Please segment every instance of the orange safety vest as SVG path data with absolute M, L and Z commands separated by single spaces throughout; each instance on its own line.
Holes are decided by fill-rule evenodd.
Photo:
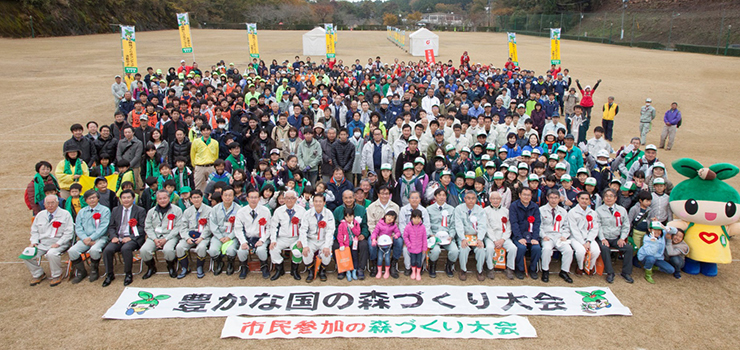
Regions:
M 144 114 L 145 114 L 145 110 L 141 110 L 143 111 L 139 113 L 137 113 L 135 109 L 130 112 L 132 118 L 131 123 L 132 127 L 137 128 L 140 126 L 140 116 Z

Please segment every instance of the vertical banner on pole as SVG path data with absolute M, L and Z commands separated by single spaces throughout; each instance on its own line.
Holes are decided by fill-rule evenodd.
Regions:
M 126 73 L 137 73 L 138 71 L 136 52 L 135 33 L 135 26 L 125 26 L 121 25 L 122 55 L 123 53 L 124 71 Z
M 190 29 L 189 22 L 189 13 L 177 13 L 177 18 L 180 36 L 182 51 L 182 53 L 192 53 L 193 49 L 191 39 Z
M 335 58 L 336 55 L 335 50 L 335 45 L 334 38 L 333 33 L 332 35 L 334 29 L 333 24 L 325 24 L 326 38 L 326 54 L 327 58 Z
M 561 28 L 550 28 L 551 50 L 551 64 L 561 64 L 561 55 L 560 42 Z
M 512 33 L 510 32 L 508 33 L 507 34 L 508 38 L 509 54 L 509 58 L 511 58 L 515 66 L 519 65 L 518 59 L 518 55 L 516 37 L 516 33 Z
M 246 26 L 248 33 L 249 44 L 250 58 L 259 58 L 259 51 L 257 35 L 257 28 L 256 23 L 247 23 Z
M 401 46 L 404 47 L 405 47 L 405 36 L 406 34 L 404 29 L 402 32 L 401 30 Z

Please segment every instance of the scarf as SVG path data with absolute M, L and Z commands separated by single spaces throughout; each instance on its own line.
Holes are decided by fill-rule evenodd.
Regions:
M 189 181 L 189 177 L 191 173 L 190 169 L 186 167 L 181 171 L 180 172 L 179 168 L 175 168 L 174 173 L 175 174 L 174 179 L 176 183 L 176 189 L 178 190 L 184 186 L 188 186 L 190 185 Z
M 400 181 L 404 186 L 402 190 L 401 196 L 404 197 L 408 198 L 410 194 L 412 191 L 412 186 L 414 183 L 416 179 L 415 177 L 410 180 L 406 180 L 406 178 L 405 177 L 401 177 Z
M 79 157 L 75 159 L 74 169 L 75 167 L 74 172 L 72 171 L 71 166 L 69 159 L 65 159 L 64 168 L 64 174 L 71 175 L 83 175 L 83 173 L 81 165 L 82 161 Z
M 131 175 L 133 186 L 135 189 L 136 187 L 136 183 L 135 176 L 133 176 L 133 172 L 130 168 L 123 173 L 119 175 L 117 181 L 116 186 L 116 190 L 114 191 L 118 192 L 120 189 L 123 179 L 127 173 L 131 172 L 132 177 Z
M 153 177 L 158 177 L 160 176 L 158 167 L 154 160 L 150 159 L 146 161 L 146 178 Z
M 109 164 L 107 167 L 101 165 L 97 166 L 99 167 L 100 176 L 102 177 L 105 177 L 113 174 L 115 170 L 113 166 Z
M 45 180 L 39 173 L 35 173 L 33 181 L 34 185 L 34 199 L 35 203 L 40 203 L 44 201 L 45 196 L 44 192 Z M 57 191 L 59 190 L 59 186 L 57 180 L 51 172 L 49 175 L 56 187 Z
M 239 153 L 239 159 L 234 158 L 233 155 L 229 155 L 225 160 L 231 162 L 232 168 L 235 169 L 245 170 L 246 164 L 246 162 L 243 155 Z

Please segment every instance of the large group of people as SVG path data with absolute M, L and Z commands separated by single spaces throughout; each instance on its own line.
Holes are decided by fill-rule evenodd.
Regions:
M 193 270 L 199 279 L 209 271 L 247 278 L 250 260 L 258 262 L 262 278 L 276 280 L 286 273 L 284 259 L 290 260 L 290 274 L 295 280 L 325 281 L 336 251 L 350 250 L 353 264 L 337 274 L 338 279 L 398 278 L 401 259 L 404 274 L 417 281 L 425 273 L 436 279 L 439 259 L 445 251 L 443 274 L 466 281 L 471 250 L 478 282 L 495 278 L 498 268 L 510 279 L 530 277 L 547 283 L 553 257 L 560 262 L 558 277 L 572 284 L 571 270 L 578 276 L 593 274 L 600 258 L 607 283 L 615 281 L 615 262 L 622 259 L 620 276 L 631 284 L 633 267 L 643 268 L 650 283 L 655 268 L 679 278 L 685 252 L 682 231 L 665 225 L 673 218 L 667 199 L 672 187 L 664 164 L 657 159 L 658 147 L 644 142 L 657 112 L 648 98 L 639 113 L 640 136 L 616 150 L 611 146 L 615 117 L 626 114 L 610 96 L 602 106 L 602 124 L 591 129 L 598 85 L 584 87 L 565 70 L 553 65 L 541 76 L 507 61 L 503 68 L 471 63 L 468 55 L 460 63 L 382 62 L 380 57 L 349 63 L 334 60 L 317 62 L 296 56 L 294 62 L 254 61 L 243 72 L 222 60 L 208 69 L 181 61 L 179 67 L 115 77 L 111 90 L 115 106 L 112 123 L 72 124 L 72 137 L 63 144 L 63 159 L 55 166 L 41 160 L 24 196 L 34 215 L 30 243 L 37 250 L 26 258 L 34 286 L 47 277 L 38 260 L 45 255 L 50 265 L 51 287 L 62 283 L 62 255 L 67 253 L 73 269 L 73 284 L 100 279 L 100 260 L 104 260 L 104 287 L 114 280 L 115 253 L 121 253 L 125 286 L 133 282 L 132 266 L 137 252 L 147 268 L 141 279 L 149 279 L 158 271 L 157 259 L 165 260 L 169 277 L 183 279 Z M 682 118 L 675 102 L 665 114 L 661 148 L 670 149 Z M 81 176 L 95 177 L 94 188 L 82 192 Z

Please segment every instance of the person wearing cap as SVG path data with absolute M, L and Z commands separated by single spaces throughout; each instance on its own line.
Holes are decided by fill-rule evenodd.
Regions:
M 100 194 L 94 189 L 90 189 L 85 192 L 84 199 L 87 205 L 78 212 L 75 221 L 75 233 L 78 239 L 76 243 L 70 248 L 68 252 L 70 260 L 76 272 L 76 275 L 71 282 L 74 284 L 81 282 L 88 275 L 82 255 L 89 252 L 90 260 L 90 282 L 96 281 L 99 277 L 98 269 L 101 258 L 102 252 L 107 243 L 108 237 L 107 232 L 111 214 L 108 208 L 99 204 Z
M 81 153 L 77 144 L 65 145 L 64 154 L 64 158 L 57 164 L 55 173 L 59 186 L 61 197 L 66 199 L 69 195 L 69 190 L 71 185 L 78 182 L 80 177 L 89 175 L 89 171 L 88 166 L 85 161 L 80 158 Z
M 621 275 L 628 283 L 634 283 L 631 276 L 632 270 L 632 266 L 631 262 L 634 254 L 632 245 L 627 242 L 627 238 L 630 232 L 630 224 L 628 220 L 629 215 L 625 208 L 617 204 L 617 193 L 610 189 L 605 189 L 603 196 L 604 204 L 595 210 L 599 227 L 598 236 L 601 255 L 604 262 L 604 271 L 607 275 L 605 280 L 609 283 L 613 283 L 615 271 L 612 265 L 611 253 L 611 249 L 615 249 L 624 254 L 624 257 Z
M 650 174 L 655 164 L 660 161 L 657 158 L 657 147 L 653 144 L 648 144 L 645 149 L 644 155 L 633 163 L 626 175 L 626 181 L 632 181 L 635 173 L 639 170 L 646 174 Z
M 611 165 L 611 169 L 618 169 L 621 178 L 626 179 L 632 164 L 643 157 L 644 153 L 640 148 L 641 144 L 640 137 L 633 137 L 630 142 L 630 143 L 620 148 Z
M 591 202 L 589 196 L 585 191 L 578 194 L 578 204 L 567 213 L 566 218 L 567 225 L 570 235 L 570 244 L 574 251 L 577 263 L 576 275 L 583 275 L 585 270 L 593 271 L 597 260 L 601 252 L 598 243 L 598 234 L 600 226 L 596 213 L 591 207 Z M 591 255 L 591 261 L 585 261 L 585 260 L 587 250 Z
M 434 202 L 427 207 L 427 211 L 430 219 L 432 233 L 435 237 L 439 237 L 441 232 L 445 232 L 450 240 L 448 244 L 437 244 L 429 251 L 429 266 L 428 270 L 431 278 L 435 278 L 436 274 L 437 262 L 442 249 L 447 250 L 447 257 L 444 271 L 448 277 L 454 277 L 453 269 L 459 255 L 459 250 L 455 236 L 454 219 L 453 214 L 455 208 L 448 203 L 448 190 L 440 186 L 434 192 Z M 443 177 L 449 177 L 450 173 L 442 172 Z
M 299 239 L 299 227 L 291 222 L 294 217 L 301 218 L 305 216 L 306 210 L 300 206 L 296 206 L 297 199 L 297 195 L 293 190 L 289 190 L 284 193 L 285 204 L 275 209 L 271 218 L 269 225 L 270 240 L 269 249 L 271 259 L 273 266 L 274 273 L 270 279 L 274 281 L 278 279 L 284 274 L 282 250 L 287 249 L 291 249 L 291 276 L 296 280 L 302 279 L 297 269 L 302 258 L 300 250 L 295 247 Z
M 674 186 L 672 182 L 668 179 L 666 175 L 665 164 L 659 161 L 656 161 L 653 166 L 650 173 L 646 177 L 645 181 L 648 185 L 649 191 L 654 192 L 654 181 L 659 178 L 663 179 L 665 186 L 664 193 L 670 194 Z
M 610 159 L 608 151 L 604 150 L 600 150 L 596 155 L 596 161 L 593 169 L 588 175 L 593 177 L 593 178 L 597 183 L 595 184 L 597 192 L 600 192 L 607 187 L 613 176 L 612 171 L 612 167 L 609 166 L 609 159 Z
M 652 122 L 656 116 L 656 111 L 652 104 L 651 98 L 647 98 L 645 101 L 645 105 L 641 107 L 640 112 L 639 122 L 640 140 L 642 145 L 646 144 L 646 138 L 647 134 L 651 131 L 652 127 Z
M 336 248 L 339 248 L 338 244 L 334 243 L 336 239 L 336 228 L 335 221 L 336 209 L 334 215 L 330 210 L 325 207 L 326 199 L 321 193 L 313 197 L 313 207 L 302 214 L 299 231 L 298 248 L 302 250 L 303 257 L 302 259 L 308 272 L 306 282 L 310 283 L 315 279 L 314 258 L 315 254 L 321 261 L 320 266 L 318 268 L 318 276 L 322 282 L 327 280 L 325 270 L 331 261 L 332 255 L 332 246 L 336 244 Z M 367 264 L 367 242 L 364 245 L 365 265 Z M 354 207 L 361 208 L 364 215 L 364 208 L 358 205 Z M 350 190 L 350 195 L 354 205 L 354 200 Z M 365 234 L 368 234 L 365 226 Z
M 568 275 L 573 258 L 573 248 L 571 247 L 570 234 L 567 218 L 568 211 L 559 205 L 560 199 L 560 193 L 556 190 L 551 190 L 547 192 L 547 203 L 540 207 L 540 213 L 542 220 L 541 228 L 542 240 L 542 282 L 549 282 L 549 269 L 553 250 L 556 249 L 562 254 L 559 277 L 568 283 L 572 283 L 572 278 Z
M 464 202 L 456 207 L 453 213 L 455 233 L 460 247 L 459 259 L 460 267 L 459 278 L 464 282 L 467 278 L 467 262 L 471 249 L 474 249 L 476 264 L 477 277 L 478 281 L 485 281 L 485 276 L 483 273 L 483 268 L 486 261 L 486 251 L 484 241 L 488 231 L 487 218 L 483 209 L 476 204 L 477 198 L 475 192 L 471 190 L 466 190 L 464 196 Z M 468 245 L 474 242 L 473 246 Z
M 652 181 L 653 190 L 651 194 L 652 199 L 650 207 L 652 216 L 658 221 L 664 224 L 673 219 L 673 213 L 669 204 L 669 194 L 665 193 L 666 187 L 666 181 L 661 177 L 657 177 Z
M 490 205 L 484 209 L 487 222 L 487 229 L 485 241 L 486 253 L 486 262 L 488 269 L 487 276 L 490 280 L 495 278 L 494 269 L 494 263 L 493 259 L 497 249 L 504 249 L 506 253 L 506 275 L 508 279 L 514 279 L 514 273 L 517 248 L 511 240 L 511 224 L 508 220 L 509 210 L 504 204 L 502 196 L 499 191 L 492 191 L 490 195 Z
M 639 249 L 637 253 L 637 259 L 644 264 L 645 272 L 645 280 L 654 285 L 653 272 L 656 266 L 661 271 L 668 274 L 674 274 L 676 271 L 672 264 L 665 260 L 665 251 L 667 240 L 672 239 L 672 236 L 678 233 L 677 228 L 664 226 L 660 221 L 652 220 L 650 224 L 650 233 L 644 237 L 643 244 Z
M 117 110 L 120 104 L 120 103 L 128 89 L 126 85 L 122 80 L 121 75 L 116 75 L 114 78 L 114 82 L 111 86 L 111 91 L 113 96 L 114 104 L 114 108 Z
M 51 272 L 51 279 L 50 286 L 56 286 L 60 284 L 62 279 L 62 268 L 61 255 L 70 247 L 72 238 L 74 234 L 74 221 L 71 215 L 68 211 L 59 208 L 59 200 L 57 196 L 53 195 L 47 195 L 44 200 L 44 210 L 40 211 L 35 217 L 31 228 L 30 247 L 34 248 L 35 254 L 27 256 L 20 256 L 26 261 L 24 261 L 32 276 L 31 286 L 37 285 L 47 277 L 39 263 L 41 257 L 45 256 L 49 263 Z
M 578 169 L 584 166 L 583 155 L 581 149 L 575 146 L 575 138 L 573 134 L 568 134 L 565 138 L 565 160 L 569 165 L 569 174 L 573 177 L 577 175 L 577 169 Z M 560 152 L 562 148 L 558 148 L 558 152 Z
M 197 257 L 196 270 L 198 279 L 205 277 L 204 264 L 208 248 L 211 238 L 210 226 L 207 222 L 210 218 L 213 208 L 203 202 L 203 193 L 199 190 L 193 190 L 190 194 L 190 201 L 192 205 L 188 208 L 184 210 L 182 217 L 182 229 L 180 232 L 180 240 L 176 246 L 176 255 L 179 262 L 179 267 L 180 271 L 176 278 L 183 279 L 189 272 L 189 252 L 194 246 Z M 200 221 L 204 218 L 205 224 Z
M 142 279 L 147 279 L 154 275 L 157 271 L 154 256 L 157 250 L 162 249 L 167 265 L 169 274 L 171 278 L 175 278 L 177 275 L 175 264 L 176 254 L 176 246 L 179 240 L 183 224 L 182 217 L 182 211 L 179 207 L 175 206 L 170 203 L 170 195 L 165 189 L 160 189 L 155 193 L 156 205 L 148 211 L 145 224 L 145 230 L 147 235 L 147 239 L 140 249 L 141 257 L 148 268 Z
M 677 129 L 680 125 L 682 120 L 681 112 L 678 110 L 678 106 L 676 102 L 673 102 L 670 109 L 664 113 L 664 123 L 665 125 L 661 134 L 659 148 L 667 150 L 671 150 L 673 146 Z M 666 143 L 666 139 L 668 139 L 667 145 Z

